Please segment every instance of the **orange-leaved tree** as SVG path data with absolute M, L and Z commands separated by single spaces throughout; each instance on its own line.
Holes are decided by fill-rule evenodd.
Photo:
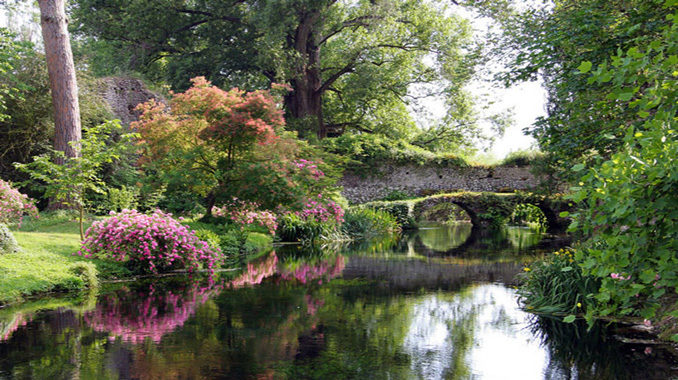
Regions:
M 300 182 L 312 182 L 315 189 L 323 182 L 309 170 L 299 168 L 294 164 L 301 155 L 307 157 L 313 149 L 283 131 L 284 120 L 278 99 L 268 91 L 247 92 L 237 89 L 226 91 L 213 86 L 203 76 L 192 79 L 193 86 L 183 93 L 173 94 L 168 106 L 152 100 L 140 106 L 142 113 L 140 120 L 131 125 L 140 133 L 143 146 L 142 162 L 147 172 L 165 184 L 178 185 L 196 195 L 205 197 L 208 214 L 217 201 L 225 201 L 234 196 L 244 196 L 272 208 L 284 200 L 290 201 L 303 195 L 300 189 L 310 190 L 309 186 L 299 185 Z

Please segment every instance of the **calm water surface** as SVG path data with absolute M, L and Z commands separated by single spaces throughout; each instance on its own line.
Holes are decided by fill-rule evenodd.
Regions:
M 247 265 L 243 272 L 213 281 L 176 278 L 164 281 L 109 284 L 97 294 L 86 294 L 77 299 L 59 298 L 40 300 L 0 311 L 0 379 L 450 379 L 664 379 L 674 377 L 672 356 L 659 346 L 620 345 L 609 328 L 597 326 L 587 333 L 586 325 L 565 324 L 525 313 L 519 309 L 514 279 L 523 266 L 542 251 L 561 243 L 523 229 L 513 228 L 487 236 L 472 235 L 469 225 L 424 229 L 397 240 L 378 240 L 351 247 L 327 247 L 313 251 L 294 246 L 282 247 Z

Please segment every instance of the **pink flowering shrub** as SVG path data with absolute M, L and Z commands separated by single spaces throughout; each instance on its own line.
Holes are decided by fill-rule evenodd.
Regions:
M 221 207 L 215 207 L 211 210 L 214 216 L 226 218 L 240 226 L 243 229 L 251 225 L 258 225 L 267 229 L 270 234 L 274 235 L 277 228 L 277 218 L 271 211 L 259 210 L 259 204 L 252 202 L 246 202 L 234 198 L 231 202 Z
M 293 165 L 299 172 L 304 173 L 308 173 L 313 179 L 318 180 L 325 176 L 324 172 L 320 170 L 317 163 L 313 161 L 304 159 L 299 159 L 295 161 L 294 160 Z
M 32 200 L 26 195 L 21 193 L 10 185 L 10 183 L 0 179 L 0 223 L 16 223 L 20 225 L 25 214 L 38 218 L 38 211 Z
M 124 210 L 119 213 L 112 212 L 110 218 L 96 222 L 88 229 L 79 254 L 87 258 L 105 258 L 125 262 L 133 271 L 157 273 L 178 269 L 185 269 L 192 271 L 202 268 L 212 271 L 220 260 L 222 255 L 220 249 L 210 247 L 208 243 L 196 238 L 195 233 L 168 214 L 156 209 L 151 215 L 142 214 L 134 210 Z
M 339 224 L 343 223 L 344 210 L 335 202 L 331 200 L 327 200 L 323 198 L 322 194 L 318 194 L 316 198 L 307 199 L 304 203 L 303 209 L 294 213 L 304 220 L 313 220 L 325 223 L 328 222 L 335 222 Z

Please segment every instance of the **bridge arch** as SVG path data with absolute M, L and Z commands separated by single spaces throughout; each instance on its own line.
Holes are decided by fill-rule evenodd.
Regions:
M 564 230 L 570 221 L 559 216 L 560 212 L 571 210 L 569 203 L 558 197 L 550 197 L 532 194 L 496 193 L 457 193 L 431 196 L 418 201 L 412 205 L 412 216 L 418 221 L 427 210 L 443 203 L 453 203 L 467 213 L 474 228 L 488 228 L 492 222 L 492 215 L 509 218 L 517 205 L 522 203 L 534 205 L 542 211 L 548 223 L 548 232 L 556 232 Z

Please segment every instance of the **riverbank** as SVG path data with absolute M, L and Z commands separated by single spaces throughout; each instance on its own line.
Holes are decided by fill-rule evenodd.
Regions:
M 108 261 L 84 259 L 80 256 L 74 255 L 80 247 L 79 224 L 62 215 L 47 215 L 39 220 L 26 223 L 23 227 L 12 231 L 21 249 L 19 252 L 0 254 L 0 303 L 0 307 L 13 303 L 21 302 L 31 297 L 35 297 L 55 292 L 76 292 L 96 285 L 101 281 L 118 280 L 133 277 L 132 273 L 120 263 Z M 246 243 L 248 251 L 263 251 L 272 247 L 272 239 L 268 236 L 258 233 L 250 233 Z M 92 221 L 89 221 L 84 228 L 88 228 Z

